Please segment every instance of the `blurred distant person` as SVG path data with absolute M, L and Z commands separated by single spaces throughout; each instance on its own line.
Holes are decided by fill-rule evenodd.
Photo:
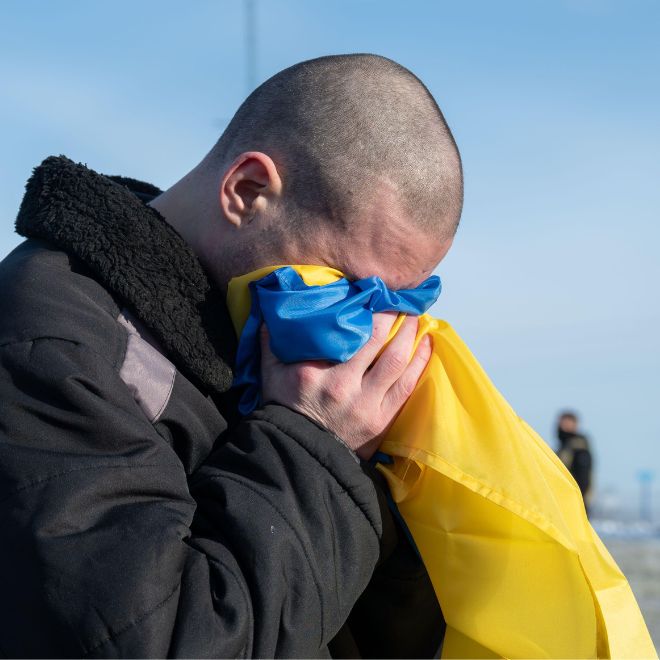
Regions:
M 559 442 L 558 456 L 566 466 L 577 483 L 582 493 L 588 515 L 591 496 L 592 468 L 593 462 L 589 442 L 586 436 L 579 432 L 579 419 L 576 413 L 569 411 L 564 411 L 559 416 L 557 428 L 557 434 Z

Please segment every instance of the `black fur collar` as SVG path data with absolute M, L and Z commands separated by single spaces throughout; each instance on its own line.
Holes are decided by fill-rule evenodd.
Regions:
M 160 192 L 155 186 L 122 177 L 106 177 L 64 157 L 49 157 L 35 169 L 26 186 L 26 193 L 17 217 L 16 231 L 25 237 L 42 239 L 75 256 L 88 266 L 102 285 L 125 302 L 153 333 L 174 363 L 185 374 L 212 391 L 223 392 L 231 386 L 235 338 L 222 295 L 210 282 L 195 255 L 174 229 L 154 209 L 144 204 Z

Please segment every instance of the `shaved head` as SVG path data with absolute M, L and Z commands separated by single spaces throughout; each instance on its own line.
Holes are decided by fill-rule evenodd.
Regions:
M 463 197 L 463 181 L 460 154 L 439 107 L 422 81 L 402 66 L 381 56 L 357 54 L 324 57 L 296 64 L 267 80 L 245 100 L 216 144 L 193 170 L 151 202 L 192 247 L 221 288 L 233 277 L 273 264 L 311 264 L 332 266 L 353 280 L 377 274 L 393 289 L 414 287 L 430 275 L 449 250 L 460 219 Z
M 350 225 L 386 189 L 388 199 L 395 199 L 415 227 L 441 239 L 454 236 L 460 218 L 463 196 L 463 180 L 459 153 L 451 133 L 437 104 L 428 90 L 416 76 L 399 64 L 380 56 L 356 54 L 324 57 L 300 63 L 282 71 L 259 86 L 243 103 L 206 160 L 215 167 L 229 162 L 243 152 L 256 151 L 269 153 L 282 173 L 284 215 L 291 231 L 312 231 L 315 223 L 331 223 L 336 230 L 351 231 Z

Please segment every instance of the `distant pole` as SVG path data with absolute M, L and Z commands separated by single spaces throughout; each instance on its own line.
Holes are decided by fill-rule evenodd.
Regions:
M 246 83 L 247 89 L 246 91 L 248 95 L 255 89 L 257 77 L 257 57 L 256 30 L 257 0 L 243 0 L 245 9 L 245 37 L 246 59 Z
M 643 470 L 638 472 L 638 480 L 640 484 L 640 519 L 652 522 L 652 495 L 651 488 L 654 477 L 654 473 L 649 470 Z

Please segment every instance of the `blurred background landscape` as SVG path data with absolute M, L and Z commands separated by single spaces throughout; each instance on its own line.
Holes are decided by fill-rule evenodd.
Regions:
M 465 209 L 455 246 L 437 272 L 443 278 L 444 292 L 431 312 L 453 323 L 514 408 L 554 447 L 557 411 L 568 407 L 578 411 L 595 456 L 594 525 L 630 579 L 656 641 L 660 645 L 660 357 L 660 261 L 657 247 L 660 242 L 660 3 L 654 0 L 424 1 L 354 0 L 197 0 L 187 3 L 171 0 L 116 0 L 112 3 L 77 0 L 5 0 L 0 7 L 0 259 L 21 241 L 13 232 L 13 223 L 30 170 L 48 155 L 63 154 L 98 171 L 144 179 L 166 189 L 203 157 L 249 91 L 276 71 L 304 59 L 332 53 L 373 52 L 393 58 L 414 71 L 436 96 L 462 152 L 466 185 Z

